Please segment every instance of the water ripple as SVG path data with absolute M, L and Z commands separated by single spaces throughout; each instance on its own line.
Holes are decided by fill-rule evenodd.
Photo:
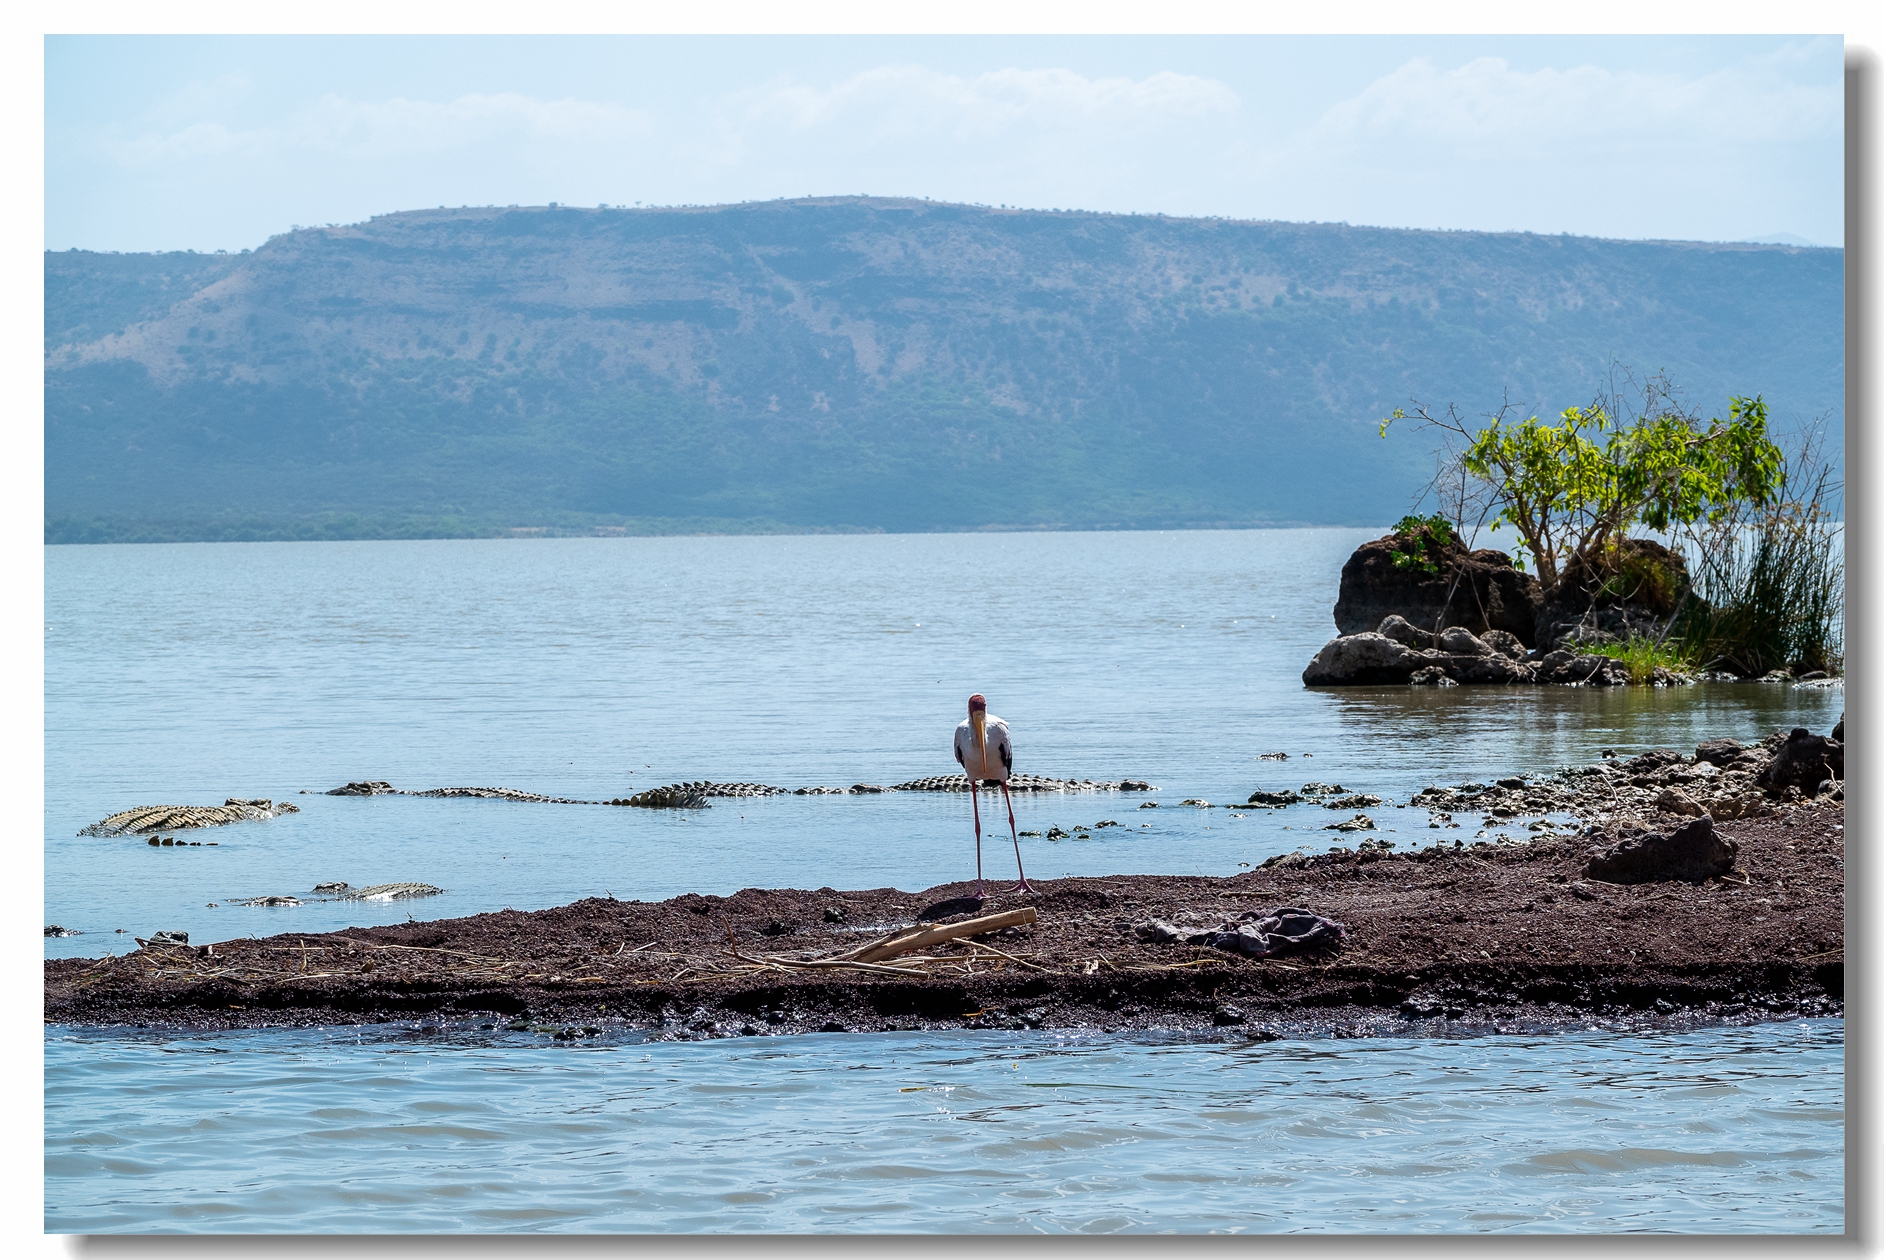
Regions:
M 414 1048 L 401 1029 L 172 1034 L 52 1029 L 46 1045 L 46 1228 L 55 1231 L 956 1231 L 1135 1232 L 1745 1231 L 1838 1233 L 1843 1227 L 1843 1025 L 1832 1019 L 1649 1036 L 1497 1037 L 1471 1042 L 1138 1043 L 1046 1033 L 833 1035 L 675 1044 L 617 1040 L 576 1050 L 494 1033 L 447 1031 Z

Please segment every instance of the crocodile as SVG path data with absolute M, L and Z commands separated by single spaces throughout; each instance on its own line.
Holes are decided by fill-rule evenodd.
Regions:
M 346 900 L 384 901 L 424 897 L 441 894 L 444 890 L 428 884 L 412 882 L 395 882 L 354 889 L 348 888 L 340 896 Z
M 428 884 L 413 882 L 396 882 L 355 888 L 343 880 L 319 883 L 310 891 L 321 900 L 356 900 L 383 901 L 440 895 L 444 890 Z M 232 904 L 293 906 L 305 903 L 293 896 L 249 898 Z
M 450 787 L 414 792 L 405 792 L 397 794 L 431 798 L 462 798 L 499 799 L 526 802 L 593 805 L 603 803 L 597 801 L 547 796 L 508 788 Z
M 1018 774 L 1010 777 L 1007 784 L 1010 792 L 1091 792 L 1108 791 L 1133 792 L 1158 790 L 1144 780 L 1103 781 L 1060 779 L 1038 775 Z M 894 785 L 893 791 L 922 791 L 965 792 L 970 790 L 970 782 L 964 774 L 928 777 Z
M 607 801 L 607 805 L 647 808 L 709 808 L 708 798 L 712 784 L 700 781 L 674 784 L 649 789 L 631 796 Z
M 508 788 L 453 787 L 418 791 L 397 790 L 385 781 L 355 781 L 328 791 L 326 795 L 355 796 L 399 795 L 434 798 L 473 798 L 561 804 L 626 806 L 646 808 L 708 808 L 710 798 L 742 798 L 792 794 L 804 796 L 852 794 L 871 795 L 905 791 L 968 792 L 969 780 L 960 774 L 919 779 L 890 786 L 860 783 L 847 787 L 803 787 L 794 789 L 754 782 L 689 781 L 646 789 L 633 795 L 601 801 L 549 796 Z M 1115 781 L 1073 780 L 1023 774 L 1010 777 L 1009 790 L 1016 792 L 1142 792 L 1158 790 L 1147 781 L 1131 779 Z
M 708 797 L 760 796 L 784 793 L 787 789 L 752 783 L 715 784 L 702 781 L 676 784 L 649 789 L 631 796 L 604 801 L 543 795 L 511 788 L 452 787 L 415 791 L 397 790 L 385 781 L 356 781 L 328 791 L 328 795 L 353 796 L 397 795 L 436 799 L 459 798 L 506 800 L 520 802 L 583 805 L 628 805 L 649 808 L 706 808 Z
M 231 797 L 221 806 L 143 806 L 120 812 L 82 829 L 77 835 L 105 837 L 224 825 L 235 822 L 264 820 L 299 811 L 297 806 L 284 802 L 277 803 L 265 798 L 249 799 Z

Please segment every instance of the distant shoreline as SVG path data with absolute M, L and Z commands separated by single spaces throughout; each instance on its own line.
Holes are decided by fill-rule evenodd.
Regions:
M 762 520 L 637 519 L 622 523 L 574 523 L 517 526 L 446 518 L 380 518 L 341 517 L 278 521 L 247 519 L 225 522 L 161 522 L 49 519 L 44 533 L 45 546 L 172 543 L 398 541 L 571 538 L 910 535 L 1144 532 L 1228 532 L 1297 529 L 1386 529 L 1386 524 L 1289 521 L 1212 522 L 1186 521 L 1032 525 L 1002 523 L 917 530 L 899 530 L 860 526 L 810 526 Z

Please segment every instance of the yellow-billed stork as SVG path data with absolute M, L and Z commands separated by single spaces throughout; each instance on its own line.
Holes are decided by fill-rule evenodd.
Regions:
M 1007 783 L 1012 771 L 1013 757 L 1011 738 L 1007 724 L 1001 719 L 988 713 L 985 697 L 977 692 L 968 699 L 968 719 L 957 725 L 954 740 L 954 755 L 968 777 L 973 805 L 977 854 L 977 883 L 974 895 L 977 899 L 984 897 L 981 856 L 981 832 L 978 803 L 979 790 L 985 782 L 999 782 L 1007 808 L 1021 881 L 1012 890 L 1031 894 L 1035 891 L 1027 881 L 1021 863 L 1017 829 Z

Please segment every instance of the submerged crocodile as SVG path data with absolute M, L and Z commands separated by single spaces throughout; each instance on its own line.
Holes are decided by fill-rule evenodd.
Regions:
M 76 834 L 83 836 L 106 837 L 225 825 L 234 822 L 264 820 L 299 811 L 297 806 L 284 802 L 277 803 L 265 798 L 249 799 L 231 797 L 221 806 L 143 806 L 120 812 L 87 827 Z
M 1017 774 L 1009 778 L 1008 787 L 1011 792 L 1088 792 L 1111 791 L 1129 792 L 1158 790 L 1144 780 L 1103 781 L 1059 779 L 1039 775 Z M 923 778 L 895 785 L 891 791 L 924 791 L 965 792 L 970 790 L 970 782 L 965 775 L 958 774 Z
M 689 781 L 647 789 L 629 796 L 601 801 L 547 796 L 508 788 L 453 787 L 418 791 L 397 790 L 385 781 L 356 781 L 328 791 L 328 795 L 355 796 L 400 795 L 419 797 L 498 799 L 523 802 L 663 808 L 707 808 L 711 798 L 741 798 L 793 794 L 798 795 L 879 794 L 908 791 L 963 792 L 970 790 L 969 780 L 961 774 L 916 779 L 888 787 L 862 783 L 846 787 L 803 787 L 794 789 L 754 782 Z M 1008 780 L 1011 792 L 1141 792 L 1158 790 L 1147 781 L 1131 779 L 1115 781 L 1059 779 L 1046 776 L 1022 774 Z
M 600 804 L 596 801 L 545 796 L 516 789 L 501 788 L 452 787 L 400 794 L 431 798 L 464 798 L 499 799 L 528 802 L 568 804 Z
M 607 801 L 607 805 L 647 808 L 709 808 L 708 798 L 714 785 L 701 781 L 674 784 L 646 790 L 628 797 Z

